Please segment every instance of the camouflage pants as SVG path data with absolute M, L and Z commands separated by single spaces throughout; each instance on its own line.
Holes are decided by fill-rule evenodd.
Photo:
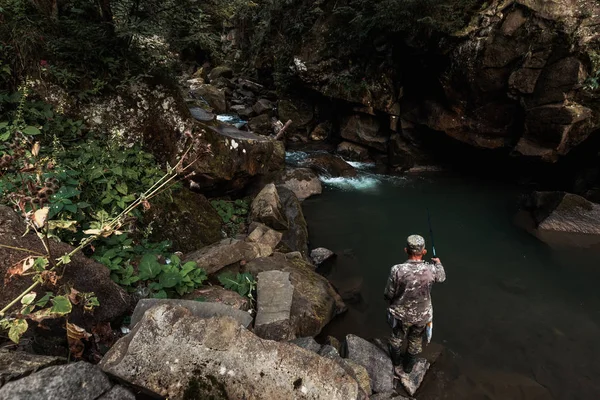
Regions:
M 395 318 L 390 314 L 388 314 L 388 322 L 392 328 L 392 334 L 389 340 L 389 344 L 391 348 L 401 352 L 406 339 L 408 342 L 407 350 L 409 354 L 414 355 L 420 354 L 422 351 L 423 336 L 426 326 L 409 324 Z

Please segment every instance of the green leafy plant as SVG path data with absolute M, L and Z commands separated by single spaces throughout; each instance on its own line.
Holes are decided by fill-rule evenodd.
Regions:
M 172 297 L 175 293 L 180 296 L 191 292 L 202 285 L 207 279 L 206 271 L 198 267 L 196 263 L 191 261 L 182 263 L 178 256 L 172 255 L 166 259 L 166 264 L 160 264 L 156 256 L 152 254 L 146 254 L 142 258 L 139 264 L 139 274 L 138 276 L 141 281 L 149 281 L 148 287 L 152 290 L 153 297 L 160 298 Z
M 249 212 L 249 202 L 241 199 L 239 199 L 232 201 L 225 200 L 219 199 L 221 200 L 211 200 L 211 204 L 220 216 L 225 226 L 227 232 L 229 236 L 235 236 L 240 230 L 240 228 L 244 223 Z
M 253 294 L 256 288 L 256 281 L 252 275 L 248 272 L 244 273 L 239 273 L 235 274 L 232 272 L 224 272 L 218 276 L 219 282 L 227 289 L 232 290 L 236 292 L 242 296 L 247 297 L 254 303 L 254 296 Z

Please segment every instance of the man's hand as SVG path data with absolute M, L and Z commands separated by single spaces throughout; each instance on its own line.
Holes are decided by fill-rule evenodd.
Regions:
M 441 262 L 439 258 L 433 258 L 431 259 L 434 263 L 438 264 L 441 264 Z

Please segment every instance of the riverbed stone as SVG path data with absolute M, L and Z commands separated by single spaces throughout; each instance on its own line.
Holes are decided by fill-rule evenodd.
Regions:
M 352 178 L 357 176 L 358 174 L 354 168 L 340 157 L 331 154 L 321 153 L 316 153 L 308 156 L 302 163 L 302 165 L 312 169 L 317 173 L 326 175 L 332 177 L 339 177 Z
M 313 266 L 300 258 L 287 259 L 284 254 L 275 252 L 271 257 L 257 258 L 245 264 L 242 268 L 243 272 L 249 272 L 256 276 L 259 272 L 276 270 L 290 273 L 290 280 L 294 288 L 291 312 L 291 321 L 296 337 L 317 336 L 323 328 L 334 316 L 346 311 L 346 306 L 330 284 L 324 277 L 315 272 Z
M 261 272 L 257 276 L 257 313 L 254 328 L 255 334 L 265 339 L 281 341 L 293 338 L 294 334 L 290 319 L 294 288 L 290 281 L 290 273 L 275 270 Z
M 222 65 L 224 66 L 218 66 L 210 70 L 210 71 L 207 76 L 209 80 L 211 82 L 221 77 L 225 77 L 223 78 L 229 79 L 233 78 L 233 71 L 230 67 L 226 66 Z
M 193 300 L 175 299 L 165 299 L 150 298 L 146 299 L 141 299 L 138 303 L 131 318 L 130 326 L 133 327 L 142 319 L 148 310 L 156 306 L 162 305 L 166 305 L 170 307 L 183 307 L 196 317 L 201 318 L 208 318 L 224 316 L 234 319 L 241 325 L 247 328 L 252 322 L 253 318 L 249 313 L 221 303 L 202 302 Z
M 289 343 L 263 340 L 239 325 L 237 321 L 227 317 L 204 319 L 195 317 L 185 308 L 162 305 L 151 309 L 130 334 L 120 339 L 101 361 L 100 366 L 107 372 L 136 385 L 147 388 L 173 400 L 192 398 L 240 399 L 244 398 L 262 400 L 300 398 L 342 400 L 358 399 L 358 383 L 333 361 Z
M 308 245 L 308 226 L 303 213 L 301 204 L 293 191 L 283 186 L 278 186 L 277 189 L 285 217 L 288 222 L 288 228 L 283 233 L 281 241 L 282 246 L 289 252 L 300 252 L 302 256 L 305 260 L 309 260 Z
M 250 220 L 260 222 L 274 229 L 283 230 L 289 227 L 288 221 L 285 215 L 277 188 L 273 183 L 270 183 L 265 186 L 254 199 L 251 204 Z
M 327 139 L 331 133 L 332 129 L 332 125 L 331 122 L 327 121 L 328 122 L 324 122 L 320 123 L 314 128 L 309 137 L 311 141 L 323 141 Z
M 407 374 L 402 371 L 400 373 L 400 380 L 402 385 L 410 396 L 413 396 L 420 387 L 431 364 L 426 360 L 422 358 L 418 358 L 416 361 L 410 374 Z
M 340 128 L 340 133 L 341 137 L 355 143 L 361 144 L 383 152 L 387 150 L 387 145 L 388 137 L 380 133 L 380 125 L 378 120 L 373 116 L 362 114 L 355 114 L 344 119 Z
M 370 400 L 410 400 L 409 398 L 396 394 L 396 392 L 388 392 L 386 393 L 380 393 L 374 394 L 370 396 Z
M 192 85 L 190 89 L 193 96 L 203 98 L 210 106 L 215 114 L 223 114 L 227 112 L 227 105 L 224 91 L 210 84 L 202 84 L 198 85 Z
M 357 381 L 364 394 L 365 400 L 372 392 L 371 383 L 371 379 L 366 369 L 361 365 L 347 358 L 342 358 L 336 348 L 330 345 L 325 345 L 317 352 L 321 356 L 335 360 L 343 369 Z
M 293 191 L 299 200 L 303 200 L 312 196 L 322 193 L 322 185 L 317 175 L 309 168 L 288 168 L 278 177 L 277 181 L 278 185 L 283 186 Z
M 186 254 L 183 259 L 185 262 L 190 261 L 196 262 L 198 267 L 204 269 L 209 275 L 214 274 L 228 265 L 242 261 L 248 261 L 260 256 L 262 246 L 258 246 L 246 241 L 232 238 L 227 238 L 208 246 L 204 247 L 199 250 Z
M 574 194 L 563 192 L 535 192 L 532 196 L 533 215 L 536 222 L 538 230 L 576 233 L 600 235 L 600 205 L 591 202 L 580 196 Z
M 116 385 L 107 392 L 96 400 L 136 400 L 136 396 L 123 386 Z
M 391 360 L 388 355 L 375 345 L 360 337 L 351 334 L 346 336 L 347 354 L 349 359 L 365 367 L 369 374 L 373 391 L 378 392 L 390 392 L 394 391 L 394 374 Z
M 267 136 L 273 133 L 273 128 L 272 124 L 271 119 L 268 114 L 261 114 L 250 119 L 248 124 L 252 132 L 261 135 Z
M 271 255 L 276 247 L 281 241 L 283 235 L 280 231 L 276 231 L 261 223 L 253 222 L 249 227 L 249 233 L 245 240 L 258 248 L 259 257 L 267 257 Z
M 21 351 L 10 351 L 6 349 L 0 349 L 0 387 L 10 381 L 25 377 L 44 368 L 52 366 L 66 363 L 67 359 L 62 357 L 48 356 L 33 354 Z
M 0 388 L 0 400 L 88 400 L 105 399 L 101 396 L 109 393 L 114 386 L 98 366 L 82 361 L 65 365 L 49 367 L 24 378 L 10 382 Z M 134 398 L 129 392 L 130 396 L 122 397 L 122 399 Z M 127 393 L 129 391 L 122 389 Z
M 302 99 L 295 98 L 291 99 L 282 99 L 278 101 L 278 115 L 280 120 L 284 123 L 291 119 L 292 122 L 289 129 L 293 130 L 305 128 L 313 120 L 314 114 L 313 105 Z
M 263 99 L 256 100 L 258 101 L 252 106 L 253 111 L 258 115 L 259 115 L 271 112 L 273 109 L 273 104 L 270 100 L 266 99 L 263 98 Z
M 212 303 L 220 303 L 242 311 L 248 311 L 251 307 L 251 302 L 249 298 L 242 296 L 236 292 L 225 289 L 220 286 L 207 286 L 194 290 L 194 291 L 183 296 L 183 299 L 188 300 L 192 300 L 199 301 L 196 299 L 201 299 L 201 301 Z
M 297 338 L 290 341 L 290 343 L 292 343 L 298 346 L 311 351 L 317 353 L 321 350 L 321 345 L 317 343 L 315 339 L 312 337 L 300 337 L 302 338 Z
M 334 252 L 328 249 L 323 247 L 313 249 L 310 253 L 310 257 L 315 266 L 319 266 L 329 260 L 335 257 L 336 255 Z
M 342 141 L 338 146 L 336 150 L 336 153 L 347 159 L 355 161 L 365 161 L 369 160 L 369 150 L 365 147 L 358 144 L 346 141 Z

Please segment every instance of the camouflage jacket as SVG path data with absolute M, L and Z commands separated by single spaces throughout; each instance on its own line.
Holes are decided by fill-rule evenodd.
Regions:
M 407 323 L 417 325 L 424 325 L 431 321 L 433 316 L 431 297 L 431 287 L 434 282 L 443 282 L 446 278 L 444 267 L 440 264 L 433 264 L 423 261 L 418 261 L 408 260 L 402 264 L 394 265 L 391 269 L 387 284 L 384 293 L 385 298 L 390 304 L 389 311 L 395 318 Z

